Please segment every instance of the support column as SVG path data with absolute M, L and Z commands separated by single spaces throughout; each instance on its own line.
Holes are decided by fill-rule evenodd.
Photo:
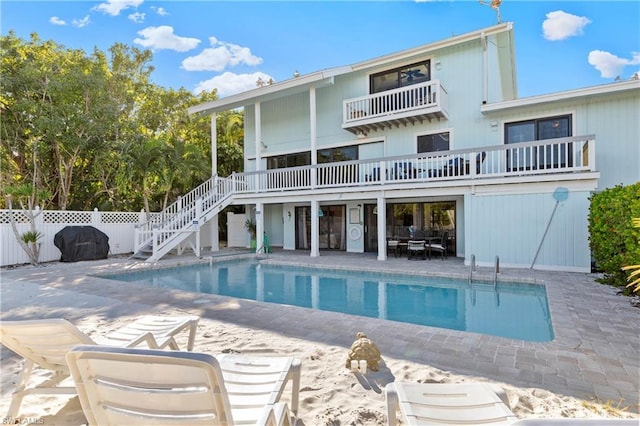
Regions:
M 264 204 L 262 203 L 256 203 L 255 219 L 256 221 L 256 250 L 262 249 L 264 242 L 264 216 L 263 212 Z
M 317 119 L 316 96 L 316 92 L 315 87 L 309 88 L 310 110 L 310 138 L 311 160 L 311 165 L 317 165 Z M 312 168 L 311 179 L 311 187 L 315 188 L 317 184 L 317 169 Z
M 319 257 L 319 217 L 318 212 L 319 208 L 319 204 L 317 200 L 312 200 L 311 203 L 311 248 L 310 257 Z
M 377 198 L 377 203 L 376 207 L 377 209 L 378 249 L 378 260 L 384 261 L 387 257 L 386 250 L 387 250 L 386 243 L 387 236 L 386 235 L 386 201 L 384 197 L 381 196 Z
M 261 125 L 261 103 L 256 101 L 255 106 L 255 139 L 255 160 L 256 162 L 255 167 L 255 171 L 261 170 L 261 148 L 262 144 Z M 255 190 L 258 191 L 260 190 L 260 175 L 256 173 L 255 178 Z
M 211 114 L 211 153 L 212 173 L 212 177 L 217 176 L 217 116 L 215 112 Z M 218 230 L 219 220 L 219 216 L 215 215 L 209 223 L 210 225 L 210 230 L 211 252 L 219 252 L 219 234 Z
M 217 116 L 215 112 L 211 114 L 211 157 L 212 177 L 217 175 Z

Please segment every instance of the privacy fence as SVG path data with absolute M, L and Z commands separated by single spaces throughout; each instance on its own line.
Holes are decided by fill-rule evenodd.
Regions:
M 54 244 L 54 235 L 67 226 L 92 226 L 109 236 L 110 255 L 133 253 L 134 246 L 135 226 L 146 221 L 146 214 L 134 212 L 101 212 L 96 209 L 93 211 L 69 211 L 47 210 L 40 211 L 35 220 L 37 229 L 43 236 L 39 241 L 41 245 L 39 261 L 43 262 L 59 260 L 61 255 L 60 251 Z M 11 212 L 7 210 L 0 210 L 0 266 L 5 266 L 29 263 L 29 259 L 20 246 L 11 228 L 10 221 Z M 13 213 L 19 234 L 31 230 L 28 217 L 19 210 L 14 210 Z

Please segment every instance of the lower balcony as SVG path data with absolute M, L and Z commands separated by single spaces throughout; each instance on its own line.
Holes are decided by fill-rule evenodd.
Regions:
M 594 179 L 592 172 L 596 172 L 595 159 L 595 136 L 589 135 L 505 145 L 479 147 L 471 149 L 431 152 L 411 155 L 331 163 L 233 174 L 230 178 L 222 179 L 225 190 L 238 194 L 282 195 L 283 191 L 310 191 L 323 190 L 334 191 L 339 188 L 344 191 L 354 187 L 358 191 L 378 191 L 385 188 L 394 189 L 436 187 L 454 184 L 461 186 L 493 182 L 506 183 L 529 182 L 547 179 L 560 180 Z
M 448 93 L 438 80 L 399 88 L 343 101 L 343 128 L 357 135 L 365 135 L 372 131 L 395 127 L 403 126 L 448 118 Z

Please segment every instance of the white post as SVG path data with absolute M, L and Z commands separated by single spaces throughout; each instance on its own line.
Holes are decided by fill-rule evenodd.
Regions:
M 217 124 L 216 126 L 217 120 L 217 116 L 215 112 L 211 114 L 211 148 L 212 176 L 217 176 Z
M 386 203 L 384 197 L 377 197 L 377 218 L 378 240 L 378 255 L 377 259 L 382 261 L 386 260 Z
M 310 257 L 319 257 L 319 216 L 318 212 L 319 208 L 319 204 L 317 200 L 311 200 L 311 245 Z
M 264 230 L 264 218 L 263 212 L 264 204 L 260 203 L 256 203 L 256 210 L 255 214 L 256 226 L 256 250 L 262 249 L 264 242 L 263 243 Z
M 255 171 L 261 171 L 261 148 L 262 144 L 261 125 L 261 103 L 256 101 L 255 106 L 255 124 L 255 159 L 256 157 Z M 260 186 L 259 184 L 260 180 L 260 174 L 255 174 L 255 191 L 260 191 Z
M 317 120 L 316 97 L 316 92 L 315 87 L 311 87 L 309 91 L 310 107 L 310 139 L 311 161 L 312 166 L 317 164 Z M 311 187 L 315 188 L 317 184 L 317 169 L 312 168 L 311 181 Z

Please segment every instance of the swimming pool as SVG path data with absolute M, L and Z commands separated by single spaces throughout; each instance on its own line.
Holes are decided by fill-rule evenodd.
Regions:
M 545 286 L 519 283 L 498 283 L 495 289 L 492 283 L 473 283 L 445 278 L 296 267 L 262 264 L 256 261 L 235 260 L 221 262 L 103 275 L 99 277 L 114 280 L 132 282 L 163 288 L 179 289 L 185 291 L 212 294 L 279 304 L 283 304 L 435 327 L 472 332 L 537 342 L 554 340 Z

